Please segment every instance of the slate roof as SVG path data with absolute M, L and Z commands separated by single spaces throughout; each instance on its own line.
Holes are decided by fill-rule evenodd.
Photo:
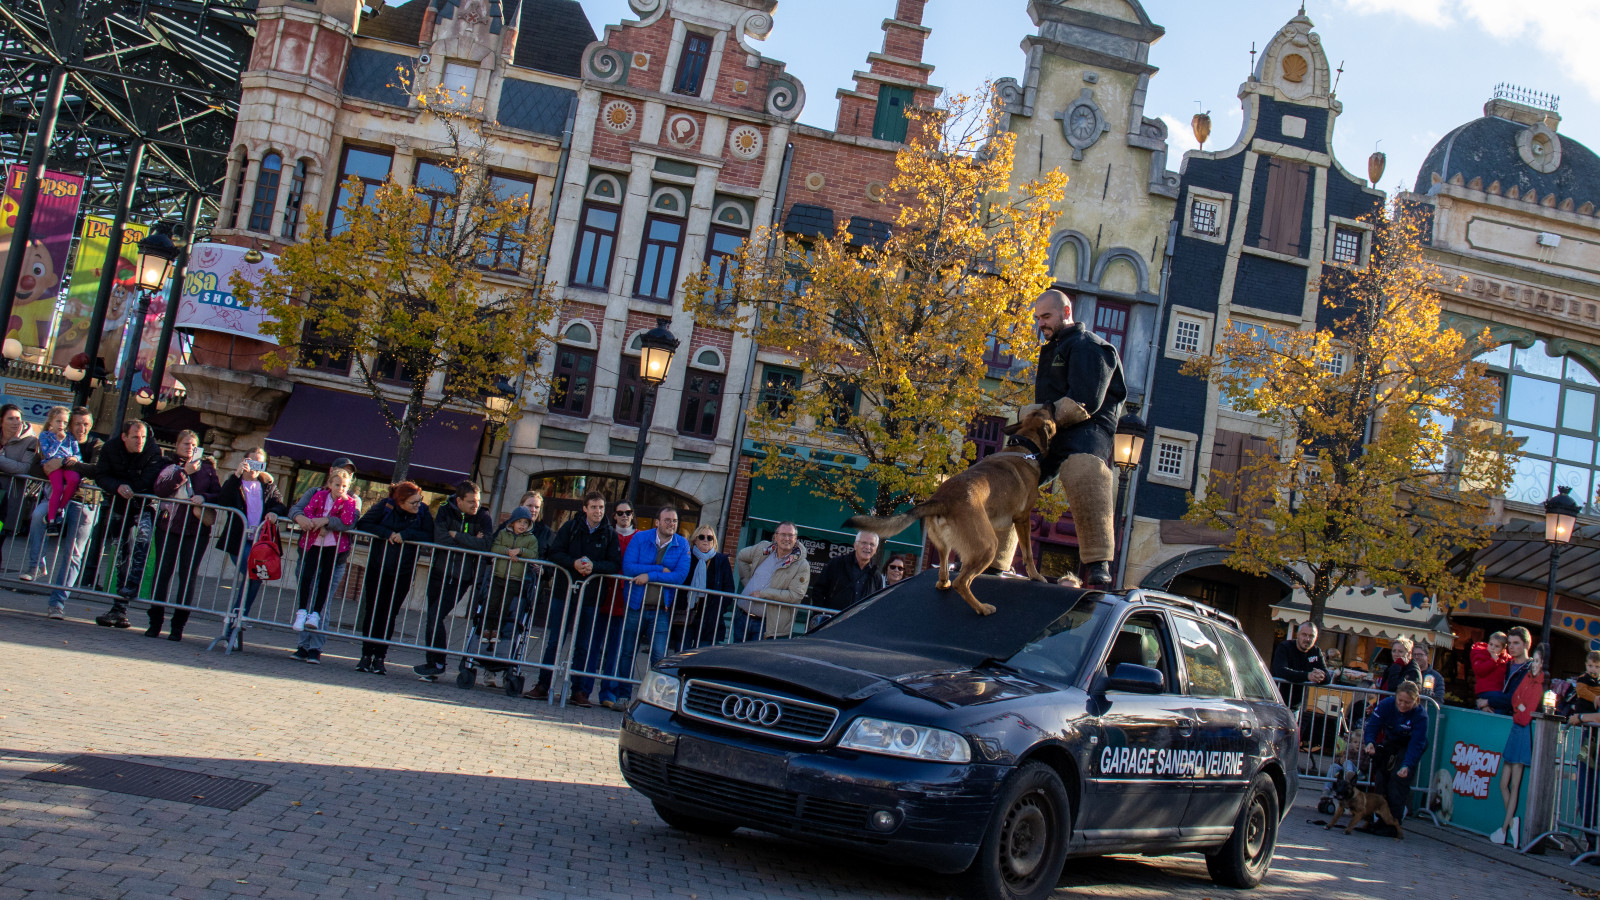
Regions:
M 1558 134 L 1561 145 L 1561 164 L 1553 173 L 1542 173 L 1530 167 L 1522 160 L 1517 147 L 1517 135 L 1529 126 L 1494 116 L 1484 116 L 1458 127 L 1439 141 L 1425 159 L 1418 173 L 1414 188 L 1417 193 L 1426 194 L 1432 189 L 1435 172 L 1447 183 L 1459 173 L 1466 184 L 1478 177 L 1485 188 L 1498 180 L 1503 195 L 1515 186 L 1523 197 L 1532 189 L 1542 198 L 1554 194 L 1557 204 L 1570 198 L 1579 206 L 1587 202 L 1600 206 L 1600 156 L 1579 142 Z
M 583 52 L 598 38 L 578 0 L 503 0 L 491 5 L 491 30 L 498 34 L 500 18 L 515 22 L 519 7 L 521 17 L 513 66 L 580 78 Z M 362 19 L 358 35 L 411 46 L 418 46 L 422 22 L 431 0 L 409 0 L 403 4 L 387 6 L 379 15 Z M 434 0 L 440 8 L 440 19 L 453 16 L 457 0 Z
M 598 38 L 578 0 L 522 0 L 521 19 L 513 65 L 576 78 L 581 76 L 582 53 Z
M 419 42 L 421 25 L 430 0 L 410 0 L 406 3 L 386 7 L 376 16 L 363 18 L 358 27 L 357 36 L 373 38 L 415 47 Z
M 827 207 L 799 203 L 792 205 L 784 220 L 784 231 L 806 237 L 831 237 L 835 227 L 833 211 Z

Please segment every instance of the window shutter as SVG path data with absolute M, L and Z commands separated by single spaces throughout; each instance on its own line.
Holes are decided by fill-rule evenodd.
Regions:
M 1224 498 L 1224 509 L 1229 512 L 1237 512 L 1238 496 L 1237 485 L 1233 479 L 1239 468 L 1243 434 L 1220 430 L 1215 433 L 1210 477 L 1207 490 Z
M 1258 462 L 1261 456 L 1272 453 L 1272 442 L 1268 439 L 1240 434 L 1242 439 L 1239 461 L 1236 469 L 1246 468 Z M 1245 511 L 1252 517 L 1260 516 L 1262 501 L 1259 491 L 1265 486 L 1263 482 L 1269 480 L 1257 473 L 1253 473 L 1244 477 L 1240 485 L 1241 489 L 1238 493 L 1255 500 L 1251 508 Z M 1240 505 L 1236 496 L 1235 509 Z
M 1279 231 L 1278 220 L 1282 204 L 1283 180 L 1281 173 L 1283 162 L 1272 157 L 1269 161 L 1268 181 L 1265 195 L 1260 201 L 1263 205 L 1263 213 L 1257 245 L 1261 249 L 1277 252 L 1276 237 Z
M 1268 182 L 1265 195 L 1262 199 L 1263 213 L 1257 246 L 1262 249 L 1294 256 L 1301 255 L 1304 207 L 1310 176 L 1310 165 L 1272 158 L 1269 162 Z

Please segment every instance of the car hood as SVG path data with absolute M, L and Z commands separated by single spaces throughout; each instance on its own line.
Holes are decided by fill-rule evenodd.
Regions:
M 839 701 L 855 701 L 894 687 L 946 705 L 963 705 L 1052 689 L 1021 675 L 983 668 L 986 663 L 1006 660 L 1020 651 L 1091 593 L 1018 579 L 981 576 L 972 583 L 975 596 L 996 606 L 996 613 L 980 617 L 952 592 L 934 589 L 935 573 L 927 572 L 851 608 L 810 635 L 784 640 L 768 640 L 707 647 L 682 653 L 662 663 L 694 677 L 725 678 L 754 677 L 780 682 Z

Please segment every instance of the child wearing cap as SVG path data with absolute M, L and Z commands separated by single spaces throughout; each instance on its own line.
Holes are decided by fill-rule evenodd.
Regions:
M 501 556 L 494 563 L 492 585 L 483 621 L 486 634 L 491 640 L 497 634 L 501 637 L 509 637 L 511 624 L 516 617 L 515 603 L 507 604 L 507 598 L 520 598 L 524 596 L 524 579 L 528 572 L 528 567 L 519 563 L 532 561 L 538 558 L 540 550 L 538 539 L 533 532 L 533 519 L 530 511 L 520 505 L 513 510 L 504 528 L 496 535 L 491 550 Z

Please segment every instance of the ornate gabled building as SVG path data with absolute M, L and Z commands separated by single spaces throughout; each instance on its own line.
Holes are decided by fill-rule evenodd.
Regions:
M 927 83 L 934 66 L 922 61 L 923 46 L 931 30 L 921 22 L 927 0 L 895 0 L 894 16 L 883 20 L 883 49 L 868 55 L 868 69 L 853 72 L 855 87 L 837 90 L 838 108 L 834 130 L 796 124 L 790 134 L 792 151 L 787 181 L 780 195 L 782 232 L 800 240 L 832 235 L 841 223 L 859 241 L 887 233 L 897 215 L 896 198 L 889 189 L 896 175 L 896 157 L 907 135 L 906 108 L 932 108 L 942 89 Z M 766 538 L 780 521 L 795 520 L 813 568 L 819 569 L 831 556 L 852 551 L 853 535 L 837 529 L 853 511 L 812 494 L 808 487 L 751 475 L 758 448 L 753 440 L 743 439 L 723 540 L 729 550 Z M 751 346 L 754 359 L 740 396 L 748 399 L 786 390 L 801 377 L 796 361 L 774 348 Z M 886 543 L 886 552 L 915 556 L 921 548 L 919 526 Z M 858 456 L 834 454 L 839 466 L 861 466 Z
M 1330 324 L 1334 312 L 1321 302 L 1320 277 L 1325 265 L 1362 265 L 1371 249 L 1370 226 L 1358 220 L 1378 209 L 1385 195 L 1345 169 L 1334 156 L 1331 136 L 1342 106 L 1333 93 L 1329 60 L 1307 16 L 1297 15 L 1274 34 L 1239 92 L 1244 124 L 1234 143 L 1226 149 L 1185 153 L 1177 200 L 1172 265 L 1150 392 L 1147 462 L 1139 477 L 1125 583 L 1180 591 L 1238 615 L 1258 647 L 1267 647 L 1289 586 L 1271 578 L 1247 576 L 1226 567 L 1225 535 L 1183 523 L 1190 493 L 1204 497 L 1211 472 L 1236 470 L 1242 458 L 1274 448 L 1278 436 L 1252 413 L 1232 410 L 1206 379 L 1181 373 L 1187 359 L 1210 353 L 1223 328 L 1310 330 Z
M 1487 328 L 1500 346 L 1481 357 L 1503 390 L 1496 418 L 1523 442 L 1514 480 L 1497 512 L 1503 527 L 1490 547 L 1456 561 L 1459 566 L 1483 566 L 1487 599 L 1450 612 L 1453 627 L 1463 639 L 1481 639 L 1484 633 L 1522 623 L 1536 631 L 1542 617 L 1550 549 L 1543 539 L 1543 503 L 1564 486 L 1584 512 L 1577 535 L 1561 557 L 1552 662 L 1558 671 L 1581 668 L 1583 650 L 1600 648 L 1600 580 L 1589 573 L 1600 559 L 1600 460 L 1594 455 L 1600 439 L 1600 216 L 1600 155 L 1561 133 L 1557 98 L 1502 84 L 1477 117 L 1446 134 L 1425 158 L 1407 201 L 1427 205 L 1432 217 L 1425 254 L 1442 272 L 1447 325 L 1470 335 Z
M 684 527 L 720 518 L 737 450 L 733 436 L 741 420 L 742 398 L 728 387 L 744 383 L 751 359 L 747 341 L 727 330 L 697 326 L 684 306 L 680 283 L 705 262 L 722 266 L 756 227 L 774 222 L 791 130 L 806 98 L 801 84 L 751 42 L 771 32 L 777 0 L 630 0 L 639 19 L 605 27 L 604 36 L 585 50 L 570 152 L 562 181 L 549 272 L 563 302 L 553 335 L 559 344 L 543 363 L 551 385 L 547 395 L 526 397 L 528 411 L 512 432 L 508 478 L 512 498 L 525 486 L 545 493 L 550 510 L 574 509 L 586 489 L 622 498 L 644 411 L 645 387 L 639 376 L 639 336 L 665 318 L 681 346 L 653 405 L 639 501 L 641 514 L 666 501 L 680 506 Z
M 1002 127 L 1016 134 L 1013 183 L 1023 183 L 1056 168 L 1070 176 L 1053 233 L 1051 252 L 1055 285 L 1075 298 L 1073 314 L 1118 348 L 1125 368 L 1130 411 L 1140 412 L 1145 399 L 1161 309 L 1163 271 L 1178 184 L 1178 174 L 1168 170 L 1167 128 L 1162 121 L 1145 116 L 1145 97 L 1156 67 L 1149 63 L 1150 48 L 1164 33 L 1136 0 L 1033 0 L 1027 6 L 1038 32 L 1022 39 L 1026 65 L 1021 79 L 1005 78 L 995 84 L 1003 105 Z M 1035 558 L 1044 572 L 1054 575 L 1077 569 L 1076 534 L 1069 515 L 1054 523 L 1039 519 L 1034 523 Z M 996 354 L 990 363 L 999 369 L 1016 369 L 1032 362 L 1037 346 Z M 985 423 L 998 448 L 1000 419 Z
M 312 209 L 332 223 L 354 176 L 368 186 L 390 179 L 410 185 L 430 166 L 429 149 L 446 144 L 444 128 L 415 102 L 414 93 L 437 86 L 461 93 L 463 103 L 480 112 L 493 144 L 491 166 L 501 189 L 526 194 L 536 215 L 547 215 L 557 191 L 563 139 L 577 105 L 581 56 L 595 35 L 577 0 L 414 0 L 374 12 L 354 0 L 261 0 L 254 50 L 242 81 L 239 119 L 215 239 L 271 252 L 304 235 Z M 266 443 L 273 468 L 297 478 L 317 479 L 335 457 L 349 456 L 360 468 L 358 484 L 370 495 L 382 490 L 392 474 L 395 437 L 353 373 L 349 350 L 310 355 L 286 372 L 268 373 L 263 358 L 274 346 L 238 333 L 196 332 L 191 363 L 177 373 L 191 388 L 188 405 L 196 407 L 220 443 L 237 449 Z M 435 491 L 464 478 L 493 478 L 494 458 L 481 415 L 446 409 L 418 433 L 410 476 Z M 495 265 L 487 277 L 503 286 L 532 285 L 538 263 L 530 258 Z M 361 348 L 375 368 L 386 362 L 379 348 Z

